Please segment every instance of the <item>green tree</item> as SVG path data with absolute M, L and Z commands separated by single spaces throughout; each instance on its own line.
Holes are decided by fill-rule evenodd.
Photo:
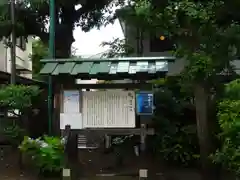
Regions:
M 224 96 L 218 105 L 218 118 L 221 130 L 219 136 L 222 141 L 223 142 L 221 147 L 217 150 L 213 157 L 214 162 L 221 164 L 223 166 L 234 173 L 239 177 L 240 177 L 240 148 L 239 150 L 240 144 L 240 138 L 239 134 L 240 128 L 239 124 L 240 118 L 240 90 L 239 92 L 240 86 L 240 80 L 238 79 L 234 81 L 233 81 L 226 85 L 225 90 L 225 92 Z
M 215 94 L 215 87 L 222 77 L 220 75 L 225 68 L 230 69 L 230 62 L 238 57 L 239 53 L 239 48 L 240 38 L 239 34 L 240 30 L 239 21 L 240 19 L 236 9 L 240 7 L 240 3 L 236 1 L 216 0 L 205 1 L 183 0 L 168 1 L 146 0 L 135 0 L 132 4 L 119 11 L 118 15 L 131 25 L 139 27 L 145 31 L 164 34 L 174 41 L 174 52 L 177 57 L 186 59 L 187 64 L 182 76 L 185 84 L 193 89 L 195 93 L 195 99 L 198 137 L 200 146 L 201 162 L 205 175 L 205 179 L 210 178 L 209 173 L 209 155 L 212 150 L 211 134 L 210 123 L 208 119 L 209 97 Z
M 10 113 L 16 117 L 18 119 L 13 123 L 9 122 L 10 120 L 6 113 L 5 122 L 6 124 L 4 125 L 3 121 L 1 121 L 3 126 L 3 131 L 4 133 L 13 144 L 14 145 L 19 145 L 23 137 L 23 129 L 26 127 L 23 125 L 26 125 L 24 120 L 25 120 L 26 113 L 27 114 L 32 111 L 32 103 L 34 99 L 34 98 L 38 96 L 40 92 L 39 88 L 36 86 L 13 85 L 12 85 L 7 85 L 9 86 L 2 87 L 0 90 L 0 108 L 5 110 L 5 112 Z
M 132 53 L 133 53 L 133 48 L 128 44 L 127 44 L 125 39 L 124 39 L 117 38 L 112 41 L 106 42 L 102 42 L 101 46 L 106 47 L 106 45 L 109 49 L 105 54 L 104 52 L 103 57 L 113 58 L 114 57 L 123 57 L 128 55 Z
M 9 85 L 5 87 L 3 87 L 1 88 L 0 93 L 0 106 L 3 107 L 7 108 L 10 112 L 14 113 L 15 109 L 19 111 L 19 115 L 23 114 L 29 110 L 30 107 L 31 109 L 33 98 L 39 95 L 40 91 L 38 87 L 37 86 L 33 86 L 15 85 Z
M 32 64 L 32 68 L 33 78 L 36 79 L 40 79 L 39 73 L 42 67 L 42 63 L 41 65 L 40 60 L 47 57 L 48 53 L 48 49 L 47 45 L 43 43 L 40 39 L 37 39 L 33 42 L 32 47 L 32 52 L 31 56 Z
M 164 79 L 154 80 L 153 83 L 159 87 L 155 91 L 154 95 L 155 101 L 155 111 L 153 120 L 156 134 L 153 138 L 152 144 L 154 151 L 158 157 L 166 163 L 171 165 L 184 166 L 191 167 L 195 165 L 199 158 L 199 147 L 197 142 L 196 123 L 194 115 L 195 115 L 194 104 L 192 103 L 193 95 L 192 93 L 181 90 L 182 89 L 181 84 L 178 79 L 181 77 L 169 77 Z
M 121 0 L 119 0 L 115 3 L 111 0 L 110 1 L 100 0 L 91 0 L 83 1 L 79 0 L 75 1 L 71 0 L 62 0 L 58 1 L 55 1 L 56 7 L 56 57 L 69 57 L 71 54 L 71 46 L 74 40 L 73 35 L 73 31 L 76 26 L 80 26 L 83 31 L 88 31 L 94 27 L 98 27 L 105 23 L 105 20 L 110 20 L 109 17 L 104 16 L 105 12 L 109 12 L 111 8 L 115 4 L 122 4 Z M 48 36 L 47 27 L 49 16 L 49 0 L 23 0 L 21 1 L 16 1 L 16 24 L 17 36 L 22 36 L 35 35 L 39 37 L 45 44 L 48 40 Z M 1 27 L 0 37 L 9 37 L 11 31 L 10 10 L 10 5 L 9 0 L 3 0 L 0 4 L 0 29 Z M 79 8 L 75 8 L 78 6 Z

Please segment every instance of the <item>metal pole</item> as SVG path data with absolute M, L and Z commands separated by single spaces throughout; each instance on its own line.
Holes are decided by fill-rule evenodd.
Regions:
M 55 56 L 55 0 L 50 0 L 50 29 L 49 34 L 50 32 L 49 39 L 49 56 L 52 58 L 56 57 Z
M 49 39 L 49 57 L 53 59 L 55 56 L 55 0 L 49 0 L 50 8 L 49 10 L 50 14 L 50 22 Z M 50 74 L 48 80 L 49 80 L 48 93 L 48 130 L 50 135 L 52 132 L 52 101 L 53 103 L 52 97 L 53 93 L 52 88 L 52 77 Z
M 15 21 L 15 0 L 11 0 L 11 21 L 12 25 L 11 40 L 11 84 L 15 84 L 16 82 L 16 38 Z

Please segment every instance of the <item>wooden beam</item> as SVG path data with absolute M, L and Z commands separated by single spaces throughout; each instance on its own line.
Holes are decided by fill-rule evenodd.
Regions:
M 88 134 L 92 132 L 103 134 L 112 135 L 141 135 L 142 131 L 142 129 L 138 128 L 128 128 L 130 129 L 126 128 L 121 129 L 117 128 L 94 128 L 96 129 L 90 128 L 92 129 L 84 129 L 76 130 L 72 129 L 71 131 L 75 131 L 84 135 L 84 134 Z M 154 129 L 150 128 L 148 129 L 146 129 L 146 135 L 154 135 L 155 133 Z
M 76 84 L 75 86 L 81 89 L 150 89 L 151 91 L 152 87 L 152 84 L 148 83 L 116 83 L 114 84 Z
M 138 74 L 140 73 L 132 74 L 120 74 L 122 75 L 116 74 L 107 74 L 109 73 L 103 74 L 95 74 L 91 75 L 87 74 L 80 74 L 76 75 L 64 74 L 54 75 L 52 76 L 54 80 L 54 81 L 59 82 L 62 84 L 65 84 L 67 79 L 72 80 L 80 79 L 85 80 L 97 79 L 100 80 L 122 80 L 126 79 L 133 80 L 142 80 L 146 81 L 156 79 L 162 78 L 166 77 L 166 73 L 168 72 L 162 71 L 164 72 L 159 72 L 151 74 L 152 73 L 148 73 Z

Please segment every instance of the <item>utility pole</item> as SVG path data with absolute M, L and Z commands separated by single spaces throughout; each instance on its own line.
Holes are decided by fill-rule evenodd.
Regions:
M 49 39 L 49 57 L 53 59 L 55 58 L 55 0 L 49 0 L 50 2 L 49 1 L 50 7 L 49 5 L 50 22 Z M 53 102 L 52 95 L 53 97 L 52 82 L 52 77 L 53 76 L 49 75 L 48 80 L 48 131 L 50 135 L 52 132 L 52 117 L 53 119 L 52 112 L 52 108 Z
M 15 0 L 11 0 L 11 22 L 12 26 L 11 39 L 11 84 L 15 84 L 16 82 L 16 33 L 15 24 L 16 26 L 15 19 Z

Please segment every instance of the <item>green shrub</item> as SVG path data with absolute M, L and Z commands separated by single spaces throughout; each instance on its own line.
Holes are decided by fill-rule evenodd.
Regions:
M 38 169 L 39 168 L 41 172 L 60 172 L 64 164 L 64 146 L 60 139 L 56 137 L 54 137 L 44 136 L 43 138 L 33 139 L 29 137 L 25 137 L 23 141 L 20 146 L 20 150 L 32 159 L 32 160 Z
M 171 164 L 176 165 L 187 166 L 194 165 L 199 158 L 198 141 L 197 142 L 196 130 L 196 126 L 194 125 L 179 125 L 172 123 L 174 122 L 169 122 L 168 126 L 165 126 L 165 131 L 162 133 L 157 134 L 155 138 L 155 150 L 157 154 L 159 154 L 162 159 Z
M 240 176 L 240 97 L 239 93 L 240 87 L 240 82 L 239 80 L 235 80 L 226 85 L 224 99 L 218 103 L 218 119 L 221 130 L 219 137 L 222 143 L 221 147 L 218 149 L 214 155 L 212 155 L 212 158 L 214 162 L 220 164 L 225 168 L 233 172 L 239 176 Z
M 3 111 L 4 118 L 1 119 L 1 132 L 7 139 L 9 141 L 15 146 L 19 145 L 23 139 L 24 134 L 28 133 L 26 128 L 25 130 L 25 124 L 27 117 L 28 113 L 32 111 L 32 105 L 35 98 L 40 94 L 41 90 L 36 86 L 14 85 L 7 85 L 0 88 L 0 107 L 1 111 Z M 9 117 L 8 113 L 12 115 L 12 117 Z
M 25 132 L 25 130 L 21 128 L 17 125 L 9 125 L 5 127 L 4 126 L 1 133 L 5 136 L 8 141 L 10 141 L 11 145 L 15 146 L 13 147 L 18 147 L 21 142 L 23 139 Z
M 9 111 L 18 110 L 21 112 L 19 113 L 24 113 L 22 112 L 29 109 L 27 108 L 31 108 L 32 104 L 32 99 L 37 96 L 38 96 L 41 91 L 40 91 L 39 87 L 35 86 L 16 85 L 9 85 L 0 89 L 0 106 L 5 107 L 7 107 Z
M 171 82 L 171 84 L 166 87 L 162 88 L 155 92 L 155 107 L 156 105 L 155 113 L 154 122 L 156 134 L 153 140 L 153 147 L 155 152 L 160 158 L 168 163 L 175 165 L 188 166 L 194 165 L 199 158 L 199 151 L 197 134 L 196 127 L 195 112 L 190 108 L 191 104 L 186 98 L 186 94 L 180 93 L 180 87 L 175 84 L 177 83 Z

